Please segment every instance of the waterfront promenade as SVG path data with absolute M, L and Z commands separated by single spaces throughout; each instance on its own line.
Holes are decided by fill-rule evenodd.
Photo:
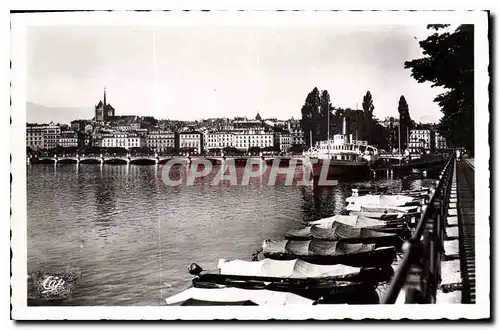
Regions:
M 456 164 L 453 175 L 451 190 L 446 221 L 446 232 L 444 244 L 444 259 L 442 263 L 442 271 L 441 292 L 438 293 L 437 302 L 460 303 L 475 303 L 476 297 L 475 286 L 475 219 L 474 196 L 474 159 L 464 159 Z
M 457 178 L 458 216 L 459 228 L 460 250 L 460 261 L 463 284 L 462 299 L 462 303 L 475 303 L 476 298 L 475 285 L 475 217 L 474 192 L 474 159 L 457 163 Z

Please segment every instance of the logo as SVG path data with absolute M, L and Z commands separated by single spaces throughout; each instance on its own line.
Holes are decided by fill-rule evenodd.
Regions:
M 43 279 L 42 285 L 43 289 L 42 294 L 53 294 L 59 292 L 61 292 L 64 288 L 66 284 L 66 282 L 61 278 L 57 276 L 47 276 L 44 281 Z
M 77 282 L 80 277 L 78 273 L 71 271 L 48 274 L 39 271 L 28 275 L 28 300 L 33 300 L 37 301 L 42 300 L 63 300 L 70 297 L 75 283 Z
M 206 158 L 201 158 L 189 160 L 179 158 L 175 158 L 170 160 L 161 167 L 161 180 L 168 186 L 177 186 L 183 184 L 189 186 L 197 185 L 230 186 L 238 185 L 245 186 L 256 184 L 271 186 L 282 184 L 286 186 L 309 186 L 315 182 L 314 177 L 318 186 L 334 186 L 338 184 L 338 180 L 331 180 L 327 179 L 330 169 L 329 160 L 325 160 L 320 164 L 311 161 L 305 164 L 299 163 L 297 159 L 292 159 L 288 161 L 286 165 L 281 164 L 279 159 L 275 159 L 270 163 L 258 158 L 240 159 L 238 163 L 236 159 L 225 159 L 221 164 L 215 164 L 210 160 Z

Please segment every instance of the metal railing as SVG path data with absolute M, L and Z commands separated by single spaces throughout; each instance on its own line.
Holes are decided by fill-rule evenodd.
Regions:
M 427 205 L 423 207 L 420 219 L 411 238 L 403 244 L 403 259 L 392 280 L 388 290 L 382 301 L 383 304 L 394 304 L 403 288 L 406 287 L 406 298 L 405 303 L 435 303 L 437 290 L 441 277 L 441 260 L 443 252 L 443 245 L 446 213 L 453 171 L 454 159 L 452 156 L 440 173 L 438 184 L 431 196 Z

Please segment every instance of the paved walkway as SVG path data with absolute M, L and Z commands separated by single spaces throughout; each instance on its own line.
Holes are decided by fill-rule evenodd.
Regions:
M 468 166 L 467 162 L 461 162 L 457 164 L 458 213 L 460 242 L 460 252 L 461 270 L 463 281 L 463 286 L 462 303 L 475 303 L 475 217 L 474 194 L 474 168 L 472 159 L 472 167 Z
M 471 166 L 473 170 L 474 168 L 474 158 L 467 158 L 469 159 L 464 159 L 466 163 L 470 165 L 470 168 Z
M 455 164 L 453 173 L 451 191 L 448 206 L 448 213 L 446 221 L 446 232 L 444 244 L 444 259 L 441 265 L 441 286 L 437 298 L 437 303 L 475 303 L 475 243 L 474 222 L 475 218 L 474 205 L 474 178 L 473 159 L 471 165 L 466 159 Z

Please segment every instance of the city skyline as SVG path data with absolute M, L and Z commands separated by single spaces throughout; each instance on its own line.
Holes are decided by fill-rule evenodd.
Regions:
M 28 29 L 28 47 L 27 120 L 31 122 L 69 122 L 74 119 L 92 118 L 94 106 L 102 99 L 103 87 L 107 88 L 109 102 L 115 107 L 117 115 L 154 116 L 159 119 L 194 120 L 204 118 L 245 116 L 251 118 L 259 112 L 263 118 L 301 118 L 301 108 L 308 93 L 315 87 L 328 90 L 333 107 L 360 109 L 363 95 L 370 89 L 374 99 L 376 117 L 397 116 L 397 105 L 400 95 L 405 95 L 410 107 L 410 114 L 415 121 L 436 122 L 441 116 L 438 105 L 431 100 L 442 91 L 427 84 L 418 84 L 403 67 L 404 61 L 422 56 L 417 42 L 432 32 L 423 26 L 350 26 L 333 27 L 307 27 L 299 29 L 291 27 L 174 27 L 164 28 L 140 27 L 70 27 L 66 28 L 38 27 Z

